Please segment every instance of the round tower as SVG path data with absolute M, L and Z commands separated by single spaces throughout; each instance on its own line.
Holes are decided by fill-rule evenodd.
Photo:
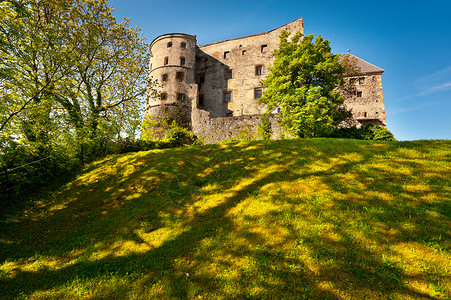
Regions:
M 167 120 L 174 120 L 180 125 L 189 129 L 191 121 L 191 110 L 192 104 L 197 96 L 197 86 L 195 82 L 196 48 L 196 37 L 191 35 L 178 33 L 163 34 L 153 40 L 150 46 L 150 51 L 151 55 L 149 69 L 149 82 L 154 82 L 156 79 L 157 84 L 148 88 L 146 108 L 146 118 L 152 118 L 151 124 L 157 127 L 163 126 L 163 124 L 157 124 Z M 162 138 L 156 134 L 152 135 L 156 138 Z M 144 127 L 149 127 L 145 123 Z

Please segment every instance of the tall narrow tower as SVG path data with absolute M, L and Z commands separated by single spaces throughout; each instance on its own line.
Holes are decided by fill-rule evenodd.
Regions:
M 149 68 L 149 78 L 157 81 L 157 85 L 148 89 L 146 108 L 146 118 L 154 118 L 155 124 L 160 123 L 164 119 L 174 120 L 183 127 L 190 128 L 191 124 L 191 110 L 197 96 L 198 90 L 195 82 L 196 48 L 196 37 L 191 35 L 178 33 L 171 33 L 162 35 L 154 39 L 150 46 L 150 50 L 151 56 Z M 158 128 L 148 128 L 156 134 L 151 134 L 152 137 L 161 138 L 158 133 Z

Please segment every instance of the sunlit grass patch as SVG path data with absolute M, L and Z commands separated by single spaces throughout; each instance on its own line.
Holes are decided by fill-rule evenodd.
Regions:
M 4 218 L 0 235 L 0 298 L 205 298 L 269 298 L 334 299 L 341 298 L 446 299 L 451 297 L 451 141 L 381 142 L 326 139 L 306 139 L 265 142 L 246 142 L 150 151 L 112 156 L 88 165 L 77 177 L 35 201 L 35 205 Z

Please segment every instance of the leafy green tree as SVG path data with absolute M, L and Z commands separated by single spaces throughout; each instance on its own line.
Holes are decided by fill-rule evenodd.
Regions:
M 265 89 L 264 95 L 261 99 L 261 103 L 266 104 L 269 112 L 277 108 L 281 109 L 280 116 L 282 125 L 293 134 L 300 137 L 326 136 L 341 124 L 350 120 L 352 116 L 343 105 L 343 97 L 338 89 L 344 82 L 343 77 L 346 69 L 339 63 L 339 56 L 331 53 L 331 48 L 328 41 L 319 36 L 314 40 L 313 34 L 304 37 L 301 33 L 297 33 L 289 40 L 290 32 L 283 31 L 280 36 L 279 48 L 274 52 L 275 60 L 267 77 L 263 80 L 262 85 Z
M 144 38 L 138 29 L 130 28 L 129 19 L 117 22 L 112 14 L 113 9 L 106 0 L 39 0 L 19 1 L 0 1 L 0 132 L 18 137 L 35 138 L 31 129 L 41 124 L 40 136 L 44 137 L 44 131 L 67 137 L 66 142 L 82 148 L 91 148 L 123 135 L 134 137 L 140 125 L 147 80 L 148 49 Z M 100 149 L 90 149 L 94 153 Z M 60 124 L 56 129 L 53 124 Z

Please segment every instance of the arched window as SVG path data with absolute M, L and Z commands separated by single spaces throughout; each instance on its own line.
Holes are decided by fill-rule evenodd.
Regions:
M 185 64 L 185 57 L 181 57 L 180 60 L 180 65 L 184 66 Z

